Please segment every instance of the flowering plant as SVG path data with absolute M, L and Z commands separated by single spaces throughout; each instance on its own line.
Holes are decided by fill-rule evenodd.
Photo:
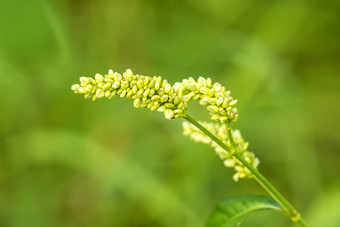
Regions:
M 111 100 L 115 95 L 133 100 L 133 104 L 135 108 L 145 108 L 158 111 L 163 112 L 166 119 L 184 118 L 188 121 L 183 123 L 184 135 L 189 136 L 192 140 L 210 145 L 222 160 L 225 166 L 233 168 L 236 172 L 233 176 L 233 180 L 237 181 L 241 178 L 253 178 L 271 195 L 272 199 L 264 196 L 242 196 L 226 200 L 220 203 L 207 222 L 207 226 L 215 227 L 224 226 L 234 226 L 241 222 L 241 218 L 251 212 L 264 209 L 273 209 L 282 212 L 295 222 L 302 226 L 308 226 L 306 222 L 296 210 L 278 190 L 258 171 L 259 159 L 255 157 L 254 153 L 248 151 L 248 143 L 244 141 L 239 130 L 232 130 L 230 125 L 238 120 L 238 113 L 235 107 L 237 100 L 232 98 L 229 91 L 223 86 L 217 82 L 213 83 L 211 79 L 200 77 L 196 80 L 191 77 L 183 80 L 172 85 L 166 80 L 156 76 L 152 77 L 135 74 L 129 69 L 122 74 L 109 70 L 107 75 L 96 74 L 94 78 L 88 77 L 80 77 L 80 84 L 75 84 L 70 88 L 77 94 L 83 94 L 85 98 L 94 100 L 105 97 Z M 200 105 L 205 106 L 209 112 L 214 123 L 202 122 L 198 122 L 191 117 L 185 112 L 188 107 L 188 102 L 192 100 L 199 100 Z

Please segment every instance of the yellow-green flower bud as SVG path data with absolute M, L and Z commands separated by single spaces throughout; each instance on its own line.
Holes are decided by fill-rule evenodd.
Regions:
M 120 87 L 120 81 L 116 80 L 112 85 L 112 88 L 116 89 Z
M 166 102 L 168 99 L 168 95 L 164 95 L 160 98 L 161 102 Z
M 174 116 L 174 111 L 170 109 L 166 109 L 164 112 L 165 118 L 168 119 L 172 119 Z
M 235 105 L 238 101 L 237 99 L 234 100 L 229 103 L 229 106 L 231 106 Z
M 110 88 L 111 87 L 111 83 L 105 83 L 103 87 L 101 88 L 104 90 L 106 90 Z
M 97 73 L 95 76 L 95 79 L 97 83 L 101 83 L 104 79 L 104 77 L 100 74 Z
M 109 97 L 111 94 L 112 93 L 108 90 L 106 91 L 105 92 L 105 97 Z
M 75 84 L 71 86 L 71 89 L 74 91 L 78 91 L 80 87 L 80 85 L 79 84 Z

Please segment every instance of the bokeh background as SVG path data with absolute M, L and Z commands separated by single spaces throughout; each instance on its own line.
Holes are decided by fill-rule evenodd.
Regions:
M 133 108 L 131 101 L 117 98 L 93 102 L 71 92 L 70 87 L 81 76 L 92 76 L 96 73 L 106 73 L 109 68 L 122 73 L 127 67 L 138 73 L 152 76 L 160 75 L 173 83 L 188 77 L 208 76 L 226 86 L 239 101 L 239 122 L 233 126 L 239 129 L 261 161 L 260 169 L 296 206 L 313 226 L 340 227 L 340 121 L 340 77 L 340 1 L 290 0 L 261 1 L 255 0 L 66 0 L 53 1 L 43 0 L 0 0 L 0 226 L 24 227 L 29 226 L 203 226 L 216 204 L 226 198 L 237 195 L 265 193 L 255 181 L 245 179 L 235 183 L 232 179 L 233 170 L 226 168 L 210 148 L 202 144 L 196 144 L 182 136 L 181 120 L 165 120 L 161 113 Z M 268 210 L 248 217 L 242 226 L 282 227 L 295 225 L 283 215 Z M 209 120 L 205 109 L 193 103 L 188 110 L 197 120 Z

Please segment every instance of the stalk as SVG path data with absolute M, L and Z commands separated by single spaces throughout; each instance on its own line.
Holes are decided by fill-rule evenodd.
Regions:
M 244 165 L 253 175 L 255 179 L 272 197 L 282 208 L 284 213 L 293 221 L 297 223 L 303 227 L 308 227 L 307 223 L 301 215 L 293 206 L 274 186 L 256 169 L 241 156 L 239 152 L 234 152 L 232 155 Z M 214 135 L 199 123 L 188 115 L 186 114 L 184 118 L 194 125 L 215 142 L 222 148 L 228 152 L 228 149 L 226 145 Z M 233 137 L 231 131 L 230 125 L 227 125 L 228 138 L 233 148 L 237 151 Z

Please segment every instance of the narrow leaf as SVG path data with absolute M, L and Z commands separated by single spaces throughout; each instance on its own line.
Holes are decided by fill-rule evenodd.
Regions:
M 256 212 L 262 210 L 271 209 L 279 211 L 282 211 L 281 207 L 275 202 L 270 198 L 266 196 L 254 195 L 248 195 L 244 196 L 239 196 L 227 199 L 218 204 L 211 216 L 206 223 L 206 227 L 232 227 L 239 226 L 241 222 L 245 217 L 251 213 Z

